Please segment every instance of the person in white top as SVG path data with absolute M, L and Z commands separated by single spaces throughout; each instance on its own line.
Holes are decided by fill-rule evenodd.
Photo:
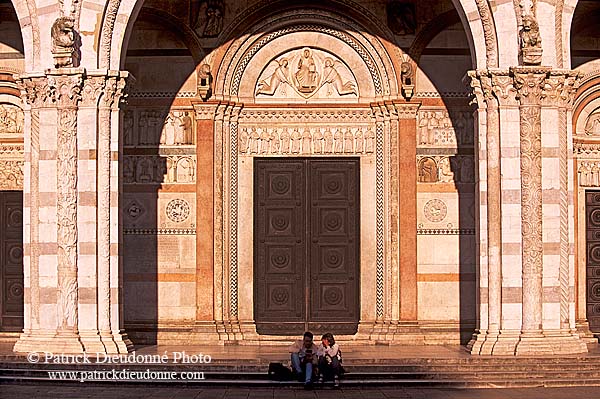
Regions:
M 331 379 L 334 383 L 334 387 L 339 388 L 339 378 L 342 368 L 341 364 L 342 360 L 342 354 L 338 344 L 335 341 L 334 337 L 331 333 L 327 333 L 322 336 L 321 344 L 318 349 L 317 353 L 319 357 L 319 382 L 322 383 L 327 379 Z

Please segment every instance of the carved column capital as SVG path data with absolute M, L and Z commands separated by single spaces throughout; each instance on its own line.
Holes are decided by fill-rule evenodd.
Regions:
M 394 103 L 393 106 L 398 119 L 416 119 L 418 111 L 422 103 Z
M 27 104 L 33 108 L 39 108 L 52 103 L 52 94 L 49 87 L 49 83 L 47 77 L 44 75 L 30 75 L 24 74 L 17 77 L 16 82 L 21 93 L 21 97 L 25 104 Z
M 548 106 L 552 106 L 560 108 L 570 108 L 572 105 L 582 76 L 580 72 L 571 70 L 552 70 L 546 80 L 543 90 L 543 105 Z
M 75 70 L 75 73 L 63 74 L 59 74 L 47 73 L 49 89 L 51 93 L 53 101 L 58 108 L 76 108 L 81 100 L 81 94 L 83 86 L 83 75 L 82 70 Z
M 193 103 L 195 118 L 197 120 L 215 120 L 216 116 L 218 105 L 214 104 Z
M 543 91 L 550 68 L 534 67 L 516 67 L 511 69 L 511 73 L 513 77 L 513 84 L 516 90 L 517 98 L 521 106 L 540 106 L 543 96 Z

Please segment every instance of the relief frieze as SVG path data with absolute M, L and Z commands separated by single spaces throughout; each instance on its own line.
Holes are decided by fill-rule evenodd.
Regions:
M 449 112 L 445 110 L 437 109 L 421 110 L 418 114 L 418 146 L 440 146 L 444 147 L 473 146 L 474 141 L 473 120 L 472 113 L 468 111 Z
M 177 155 L 169 156 L 159 156 L 155 155 L 147 156 L 133 156 L 129 155 L 124 157 L 123 168 L 123 180 L 125 184 L 163 184 L 192 183 L 196 183 L 196 156 L 181 156 Z
M 239 136 L 239 154 L 252 155 L 325 155 L 345 154 L 366 155 L 374 154 L 375 146 L 375 130 L 370 127 L 308 127 L 304 126 L 278 127 L 269 128 L 255 126 L 241 128 Z

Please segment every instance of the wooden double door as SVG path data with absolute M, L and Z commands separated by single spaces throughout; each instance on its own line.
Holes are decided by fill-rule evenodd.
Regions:
M 0 331 L 21 331 L 23 327 L 23 291 L 24 287 L 23 274 L 23 234 L 22 191 L 0 191 L 0 287 L 1 291 L 0 300 Z
M 254 313 L 258 333 L 276 335 L 297 335 L 306 330 L 321 332 L 328 331 L 339 334 L 352 334 L 357 331 L 360 305 L 359 284 L 360 271 L 359 258 L 360 233 L 359 228 L 359 158 L 255 158 L 254 165 Z

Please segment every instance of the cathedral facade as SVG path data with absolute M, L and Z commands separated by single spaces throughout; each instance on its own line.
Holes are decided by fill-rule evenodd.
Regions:
M 0 7 L 0 340 L 14 342 L 14 352 L 31 351 L 125 353 L 136 344 L 209 344 L 277 345 L 307 331 L 335 333 L 339 341 L 366 344 L 438 345 L 463 343 L 473 355 L 523 355 L 583 353 L 600 330 L 600 109 L 600 5 L 588 0 L 333 0 L 300 2 L 251 0 L 62 0 L 53 2 L 3 0 Z

